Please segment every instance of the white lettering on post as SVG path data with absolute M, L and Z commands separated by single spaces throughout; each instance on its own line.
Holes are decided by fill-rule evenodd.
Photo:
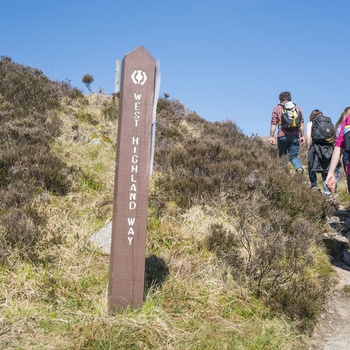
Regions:
M 135 222 L 135 218 L 129 218 L 127 219 L 128 221 L 129 226 L 133 226 Z
M 142 94 L 140 93 L 134 93 L 134 97 L 135 101 L 134 106 L 134 113 L 133 117 L 134 119 L 135 127 L 138 127 L 138 123 L 140 119 L 140 106 L 141 102 L 138 102 L 141 100 Z
M 139 141 L 139 138 L 138 137 L 134 137 L 133 135 L 132 142 L 133 146 L 134 145 L 138 145 Z M 136 152 L 135 149 L 136 151 L 136 146 L 134 148 L 134 154 Z
M 132 157 L 132 164 L 134 164 L 138 163 L 138 157 L 135 153 Z
M 132 211 L 136 210 L 137 206 L 137 201 L 136 203 L 138 186 L 137 185 L 138 180 L 137 180 L 139 157 L 139 136 L 133 136 L 131 142 L 132 152 L 130 168 L 130 182 L 131 182 L 129 194 L 129 210 Z M 140 93 L 134 93 L 134 109 L 133 113 L 134 127 L 138 128 L 141 115 L 140 111 L 142 94 Z M 133 244 L 133 240 L 135 237 L 135 231 L 134 226 L 136 218 L 134 217 L 128 217 L 128 227 L 129 227 L 127 235 L 129 245 Z
M 135 101 L 140 101 L 142 96 L 142 94 L 140 93 L 134 93 L 134 97 Z

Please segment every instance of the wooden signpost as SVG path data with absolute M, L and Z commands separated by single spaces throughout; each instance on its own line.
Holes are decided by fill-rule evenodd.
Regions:
M 144 292 L 145 256 L 149 182 L 152 141 L 152 122 L 157 99 L 157 64 L 151 55 L 141 46 L 125 56 L 122 62 L 118 127 L 117 150 L 114 196 L 109 283 L 109 313 L 113 314 L 128 307 L 137 308 L 142 305 Z

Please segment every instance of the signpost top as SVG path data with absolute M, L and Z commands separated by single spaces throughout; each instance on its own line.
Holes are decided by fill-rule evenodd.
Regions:
M 124 59 L 124 61 L 126 57 L 129 59 L 133 59 L 137 60 L 141 58 L 143 59 L 147 58 L 152 61 L 155 62 L 155 60 L 149 53 L 145 48 L 144 46 L 139 46 L 139 47 L 131 51 L 125 55 Z

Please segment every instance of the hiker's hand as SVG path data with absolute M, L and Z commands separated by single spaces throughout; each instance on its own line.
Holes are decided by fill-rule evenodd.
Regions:
M 271 145 L 275 145 L 275 141 L 274 137 L 270 137 L 270 143 Z
M 303 135 L 301 138 L 300 136 L 300 146 L 304 144 L 305 143 L 305 139 Z
M 334 173 L 332 174 L 329 173 L 326 179 L 326 185 L 328 189 L 332 192 L 334 192 L 336 183 L 336 181 Z

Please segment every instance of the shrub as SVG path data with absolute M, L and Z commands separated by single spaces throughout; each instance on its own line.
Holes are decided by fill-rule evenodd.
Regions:
M 91 87 L 92 82 L 93 84 L 94 78 L 93 76 L 89 74 L 85 74 L 82 79 L 82 81 L 86 86 L 89 91 L 92 92 Z
M 233 203 L 241 198 L 245 197 L 247 192 L 260 191 L 268 202 L 265 207 L 279 209 L 294 217 L 301 213 L 311 220 L 320 220 L 334 212 L 334 206 L 319 195 L 316 200 L 314 194 L 305 195 L 305 187 L 300 184 L 300 178 L 289 172 L 288 164 L 283 160 L 278 160 L 276 151 L 260 138 L 245 136 L 233 122 L 228 120 L 222 122 L 210 123 L 200 118 L 193 112 L 188 112 L 177 100 L 173 102 L 167 99 L 160 99 L 158 104 L 156 137 L 155 170 L 160 172 L 164 175 L 157 178 L 156 183 L 162 190 L 164 203 L 173 199 L 179 206 L 186 209 L 197 203 L 211 203 L 219 193 L 225 192 L 229 193 Z
M 114 93 L 110 101 L 105 101 L 103 104 L 102 112 L 105 119 L 108 120 L 118 120 L 119 106 L 117 97 Z
M 0 61 L 0 117 L 2 121 L 2 127 L 0 131 L 0 191 L 2 195 L 0 219 L 1 226 L 0 235 L 1 246 L 0 256 L 7 256 L 9 252 L 17 249 L 21 256 L 28 256 L 40 239 L 46 220 L 31 205 L 35 197 L 43 193 L 65 194 L 70 186 L 69 177 L 71 170 L 59 159 L 50 153 L 50 144 L 54 138 L 60 135 L 61 122 L 57 113 L 62 99 L 80 98 L 80 94 L 66 83 L 59 84 L 51 81 L 39 70 L 17 64 L 7 57 L 2 57 Z
M 335 207 L 333 203 L 318 193 L 306 190 L 306 186 L 291 169 L 286 159 L 278 159 L 276 150 L 259 137 L 246 137 L 232 121 L 210 123 L 198 117 L 196 113 L 187 111 L 179 102 L 161 99 L 158 104 L 155 167 L 159 174 L 155 180 L 158 195 L 150 201 L 157 204 L 157 214 L 161 217 L 170 201 L 183 210 L 187 210 L 195 205 L 212 206 L 226 213 L 231 220 L 229 228 L 221 223 L 213 223 L 205 240 L 205 248 L 215 253 L 219 260 L 229 266 L 233 277 L 260 298 L 275 312 L 284 313 L 292 319 L 297 319 L 303 327 L 308 327 L 319 311 L 324 300 L 324 289 L 327 283 L 327 278 L 318 272 L 318 251 L 324 251 L 320 235 L 326 217 L 334 213 Z

